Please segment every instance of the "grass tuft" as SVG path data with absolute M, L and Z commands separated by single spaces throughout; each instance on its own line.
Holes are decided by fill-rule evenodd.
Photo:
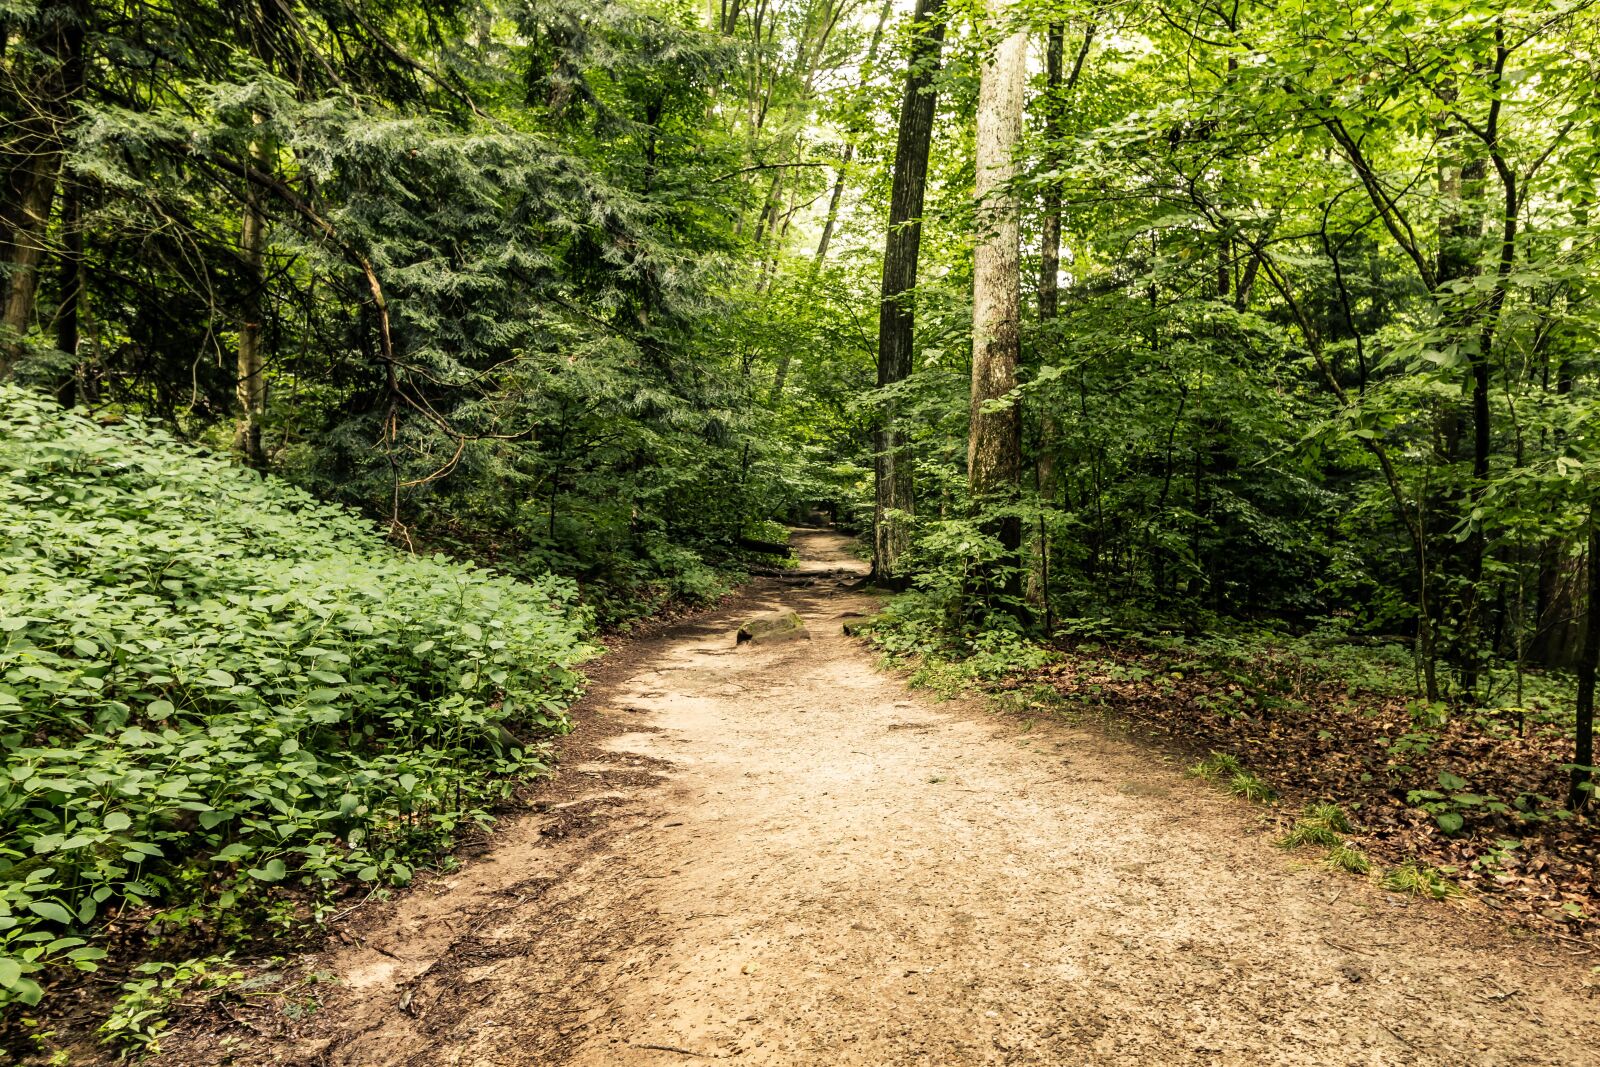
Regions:
M 1272 800 L 1276 794 L 1268 785 L 1255 775 L 1243 769 L 1237 758 L 1229 753 L 1213 751 L 1205 758 L 1190 768 L 1189 773 L 1194 776 L 1220 785 L 1230 793 L 1252 801 L 1262 802 Z
M 1226 753 L 1214 751 L 1189 770 L 1192 775 L 1213 782 L 1226 780 L 1243 772 L 1236 757 Z
M 1305 810 L 1305 817 L 1319 822 L 1340 833 L 1350 833 L 1352 828 L 1348 818 L 1344 811 L 1336 804 L 1323 802 L 1308 805 Z
M 1281 848 L 1292 849 L 1309 845 L 1332 849 L 1343 844 L 1343 835 L 1350 832 L 1350 824 L 1344 812 L 1337 805 L 1328 803 L 1309 804 L 1292 827 L 1278 842 Z
M 1293 849 L 1308 846 L 1332 848 L 1342 844 L 1342 839 L 1336 831 L 1316 821 L 1301 819 L 1296 822 L 1287 833 L 1278 840 L 1277 844 L 1284 849 Z
M 1386 872 L 1381 879 L 1381 886 L 1390 891 L 1410 894 L 1442 901 L 1463 895 L 1463 890 L 1437 869 L 1410 860 L 1403 864 Z
M 1274 799 L 1276 794 L 1268 785 L 1252 773 L 1242 770 L 1233 774 L 1226 784 L 1228 792 L 1253 802 L 1266 802 Z
M 1361 850 L 1350 844 L 1341 842 L 1333 846 L 1324 860 L 1325 865 L 1331 869 L 1361 875 L 1369 873 L 1371 869 L 1371 862 Z

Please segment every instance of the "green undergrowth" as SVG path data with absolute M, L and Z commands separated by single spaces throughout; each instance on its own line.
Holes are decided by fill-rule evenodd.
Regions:
M 1417 862 L 1406 862 L 1384 873 L 1379 881 L 1384 888 L 1393 892 L 1420 896 L 1441 901 L 1463 896 L 1464 890 L 1448 878 L 1446 872 Z
M 1323 865 L 1332 870 L 1361 875 L 1370 873 L 1371 862 L 1363 851 L 1348 839 L 1354 828 L 1344 810 L 1334 803 L 1318 802 L 1306 805 L 1303 811 L 1277 843 L 1280 847 L 1289 850 L 1311 847 L 1324 849 Z
M 114 929 L 120 945 L 172 960 L 214 949 L 266 928 L 298 928 L 323 916 L 343 894 L 410 880 L 414 866 L 439 858 L 460 829 L 490 822 L 490 809 L 523 776 L 542 772 L 581 680 L 572 666 L 590 653 L 571 582 L 548 577 L 517 580 L 459 563 L 396 552 L 370 522 L 131 420 L 104 426 L 11 387 L 0 387 L 0 856 L 0 1010 L 35 1004 L 70 970 L 97 967 Z
M 622 543 L 589 547 L 593 558 L 579 559 L 565 552 L 518 544 L 526 530 L 494 533 L 485 528 L 467 528 L 456 522 L 441 522 L 437 526 L 424 524 L 412 531 L 419 542 L 459 560 L 487 562 L 499 572 L 538 584 L 553 573 L 572 575 L 577 589 L 576 601 L 600 632 L 628 632 L 642 619 L 713 605 L 749 578 L 748 566 L 789 566 L 791 561 L 725 547 L 720 553 L 676 543 L 662 531 L 640 531 Z M 777 523 L 751 522 L 746 535 L 776 542 L 786 542 L 789 531 Z
M 942 601 L 918 590 L 899 595 L 885 604 L 881 612 L 857 628 L 884 656 L 886 661 L 912 668 L 908 683 L 950 696 L 976 689 L 986 689 L 1007 676 L 1043 667 L 1059 658 L 1058 654 L 1044 648 L 1014 628 L 996 627 L 976 630 L 956 636 L 944 625 Z

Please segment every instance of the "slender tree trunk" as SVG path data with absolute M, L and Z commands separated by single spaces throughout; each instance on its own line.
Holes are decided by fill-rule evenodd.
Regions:
M 79 356 L 81 334 L 80 317 L 87 298 L 88 269 L 83 257 L 85 246 L 82 221 L 82 191 L 79 183 L 64 175 L 62 194 L 62 250 L 59 260 L 59 304 L 56 317 L 56 348 L 71 358 L 71 374 L 57 395 L 64 407 L 73 407 L 83 394 L 89 370 Z M 80 22 L 75 32 L 66 37 L 63 59 L 62 82 L 69 104 L 82 98 L 86 85 L 86 63 L 84 53 L 85 26 Z M 79 19 L 87 21 L 87 6 L 80 0 L 76 8 Z
M 81 226 L 81 202 L 78 188 L 69 185 L 64 190 L 62 213 L 62 253 L 59 259 L 60 298 L 55 322 L 56 328 L 55 347 L 70 358 L 70 374 L 56 393 L 63 407 L 73 407 L 79 398 L 80 384 L 86 373 L 79 356 L 80 334 L 79 319 L 87 274 L 83 260 L 84 245 Z
M 9 286 L 0 322 L 4 327 L 4 335 L 0 342 L 0 380 L 8 378 L 26 351 L 25 337 L 32 323 L 36 302 L 40 267 L 45 255 L 48 223 L 54 196 L 59 156 L 42 148 L 28 164 L 20 179 L 21 191 L 11 249 Z
M 973 351 L 968 466 L 969 490 L 978 509 L 1012 504 L 1018 491 L 1021 461 L 1021 422 L 1019 405 L 1003 401 L 1016 387 L 1020 345 L 1019 204 L 1008 187 L 1016 172 L 1015 153 L 1021 137 L 1028 37 L 1021 29 L 1004 38 L 982 66 L 976 121 L 976 187 L 978 235 L 974 263 Z M 1015 557 L 1021 542 L 1020 521 L 1012 516 L 993 523 L 1008 558 L 1004 591 L 1013 595 L 1020 591 Z M 991 579 L 984 590 L 986 597 L 1001 591 Z M 1004 11 L 997 3 L 990 11 L 992 17 Z
M 1476 295 L 1451 294 L 1451 285 L 1476 274 L 1478 249 L 1482 236 L 1482 220 L 1477 210 L 1486 170 L 1482 160 L 1459 161 L 1464 152 L 1459 148 L 1440 157 L 1436 182 L 1439 197 L 1447 207 L 1439 225 L 1439 246 L 1434 262 L 1433 292 L 1456 339 L 1465 344 L 1470 329 Z M 1450 539 L 1440 559 L 1441 577 L 1452 571 L 1461 579 L 1457 588 L 1445 583 L 1436 602 L 1437 621 L 1446 657 L 1456 666 L 1463 692 L 1470 696 L 1476 685 L 1475 617 L 1477 610 L 1477 585 L 1482 573 L 1482 536 L 1475 530 L 1458 549 Z M 1446 400 L 1440 418 L 1438 460 L 1451 466 L 1458 460 L 1464 420 L 1458 405 Z M 1469 357 L 1469 409 L 1476 423 L 1480 362 L 1483 368 L 1484 402 L 1487 407 L 1487 355 Z M 1440 516 L 1466 513 L 1474 488 L 1463 494 L 1446 491 L 1455 499 L 1439 501 L 1433 509 Z M 1442 122 L 1441 137 L 1458 139 L 1463 134 Z M 1478 435 L 1475 431 L 1473 467 L 1476 472 Z M 1456 624 L 1453 635 L 1447 627 L 1452 619 Z
M 900 114 L 883 269 L 879 322 L 877 382 L 880 390 L 905 380 L 911 374 L 914 315 L 911 299 L 917 278 L 923 204 L 936 101 L 932 83 L 938 71 L 945 27 L 939 16 L 944 0 L 919 0 L 911 25 L 914 36 Z M 912 471 L 897 424 L 896 400 L 882 399 L 875 439 L 874 578 L 890 586 L 903 583 L 899 564 L 909 543 L 909 516 L 914 510 Z
M 263 349 L 264 285 L 263 260 L 267 222 L 262 209 L 260 192 L 251 185 L 246 188 L 246 203 L 241 226 L 241 250 L 247 273 L 247 288 L 238 335 L 236 396 L 238 404 L 238 418 L 234 442 L 235 450 L 246 464 L 257 469 L 265 469 L 266 462 L 262 439 L 262 424 L 267 405 L 267 387 Z M 251 151 L 256 169 L 266 172 L 270 167 L 270 152 L 264 138 L 251 143 Z
M 1589 806 L 1592 799 L 1591 782 L 1594 763 L 1593 733 L 1596 674 L 1600 661 L 1600 504 L 1592 503 L 1589 515 L 1587 553 L 1587 601 L 1583 644 L 1577 668 L 1576 729 L 1574 768 L 1571 774 L 1568 806 L 1575 810 Z
M 1480 524 L 1476 522 L 1464 545 L 1463 562 L 1465 585 L 1462 596 L 1458 654 L 1462 692 L 1469 697 L 1477 690 L 1480 667 L 1479 632 L 1481 628 L 1481 589 L 1487 541 Z M 1471 389 L 1472 481 L 1468 493 L 1468 506 L 1475 508 L 1487 486 L 1491 441 L 1489 390 L 1490 386 L 1489 352 L 1475 349 L 1469 356 Z M 1480 159 L 1461 167 L 1461 195 L 1466 199 L 1460 220 L 1453 219 L 1454 256 L 1464 261 L 1450 268 L 1456 278 L 1475 274 L 1475 244 L 1481 238 L 1482 222 L 1472 207 L 1481 195 L 1486 168 Z M 1465 328 L 1473 312 L 1464 313 L 1461 325 Z M 1440 281 L 1448 280 L 1445 272 L 1440 270 Z
M 818 270 L 828 251 L 835 229 L 845 187 L 848 170 L 854 155 L 855 143 L 860 131 L 852 129 L 847 136 L 830 196 L 829 206 L 813 263 L 813 271 Z M 875 65 L 881 46 L 885 26 L 893 7 L 894 0 L 885 0 L 877 18 L 863 65 L 863 74 L 869 74 Z
M 845 144 L 841 154 L 840 165 L 836 172 L 823 227 L 812 265 L 813 274 L 819 270 L 829 249 L 835 229 L 845 187 L 847 170 L 853 159 L 855 145 L 852 139 Z
M 1059 427 L 1054 413 L 1047 408 L 1040 413 L 1040 430 L 1035 471 L 1037 495 L 1041 513 L 1033 546 L 1027 593 L 1028 603 L 1045 615 L 1047 631 L 1053 628 L 1049 600 L 1049 565 L 1050 543 L 1047 524 L 1042 509 L 1053 504 L 1056 496 L 1056 449 Z M 1037 298 L 1040 323 L 1047 323 L 1057 316 L 1059 305 L 1058 279 L 1061 236 L 1061 197 L 1059 189 L 1053 183 L 1045 189 L 1042 199 L 1040 266 Z M 1050 152 L 1054 155 L 1061 131 L 1059 94 L 1062 78 L 1064 44 L 1064 26 L 1053 22 L 1048 28 L 1046 49 L 1045 132 Z
M 6 246 L 9 260 L 9 280 L 0 321 L 0 381 L 9 378 L 26 349 L 25 337 L 34 319 L 40 273 L 48 244 L 48 227 L 62 163 L 64 136 L 73 116 L 73 102 L 81 87 L 86 4 L 77 0 L 37 12 L 38 72 L 30 98 L 23 101 L 25 113 L 8 134 L 7 149 L 10 180 L 0 214 L 7 222 Z

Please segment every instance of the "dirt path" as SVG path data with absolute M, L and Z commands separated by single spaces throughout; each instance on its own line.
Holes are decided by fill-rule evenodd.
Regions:
M 720 1059 L 748 1065 L 1557 1064 L 1600 1064 L 1600 1002 L 1583 995 L 1583 966 L 1449 907 L 1408 901 L 1297 862 L 1269 845 L 1254 810 L 1186 778 L 1145 751 L 1086 728 L 1020 721 L 910 693 L 839 629 L 841 615 L 872 610 L 871 600 L 841 587 L 837 572 L 862 570 L 835 533 L 796 532 L 815 584 L 762 580 L 734 605 L 606 657 L 545 815 L 510 823 L 484 857 L 423 885 L 368 921 L 363 940 L 320 963 L 344 980 L 297 1038 L 235 1059 L 356 1065 L 681 1065 Z M 782 604 L 806 616 L 813 640 L 735 650 L 732 628 L 747 611 Z

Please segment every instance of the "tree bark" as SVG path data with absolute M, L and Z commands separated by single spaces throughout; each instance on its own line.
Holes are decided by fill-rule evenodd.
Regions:
M 1021 137 L 1028 35 L 1021 29 L 1005 37 L 982 67 L 976 122 L 976 188 L 978 235 L 974 263 L 973 351 L 968 466 L 969 487 L 976 509 L 1012 504 L 1018 488 L 1021 462 L 1021 415 L 1018 404 L 1004 400 L 1016 387 L 1020 345 L 1019 203 L 1009 187 L 1016 173 L 1015 152 Z M 991 524 L 1013 566 L 1002 566 L 1008 578 L 1000 583 L 986 581 L 985 595 L 1019 592 L 1015 557 L 1021 542 L 1020 520 L 1010 515 Z M 1004 9 L 995 4 L 991 17 Z
M 263 349 L 264 283 L 263 261 L 267 223 L 261 201 L 262 193 L 247 182 L 245 207 L 241 227 L 241 251 L 246 270 L 246 289 L 238 335 L 236 393 L 238 412 L 234 448 L 245 464 L 259 470 L 265 469 L 266 461 L 262 440 L 262 424 L 267 406 L 267 387 Z M 270 151 L 264 138 L 259 138 L 250 145 L 254 166 L 263 172 L 270 172 Z
M 1059 305 L 1058 279 L 1061 235 L 1061 196 L 1058 188 L 1052 183 L 1042 193 L 1041 244 L 1037 299 L 1038 315 L 1042 324 L 1057 317 Z M 1046 45 L 1045 134 L 1052 155 L 1060 135 L 1059 94 L 1062 77 L 1064 42 L 1064 26 L 1053 22 L 1048 28 Z M 1055 415 L 1047 409 L 1040 412 L 1040 433 L 1035 471 L 1038 502 L 1041 509 L 1053 502 L 1056 494 L 1055 446 L 1059 431 Z M 1046 521 L 1041 511 L 1033 547 L 1033 558 L 1029 573 L 1027 599 L 1035 609 L 1045 614 L 1047 630 L 1051 628 L 1049 616 L 1049 564 L 1050 544 Z
M 55 323 L 56 330 L 55 347 L 70 358 L 70 374 L 57 390 L 57 396 L 63 407 L 74 407 L 80 396 L 80 385 L 85 376 L 85 369 L 79 357 L 80 333 L 80 309 L 83 302 L 87 274 L 83 260 L 84 247 L 81 217 L 81 200 L 78 188 L 69 185 L 63 190 L 62 223 L 62 252 L 59 258 L 59 275 L 60 297 Z
M 25 338 L 32 322 L 37 294 L 39 270 L 46 251 L 46 235 L 55 189 L 59 156 L 57 152 L 41 146 L 19 175 L 19 197 L 15 228 L 11 241 L 10 278 L 3 314 L 4 337 L 0 347 L 0 381 L 9 378 L 26 350 Z
M 1592 800 L 1592 768 L 1594 764 L 1593 733 L 1596 674 L 1600 661 L 1600 504 L 1591 503 L 1588 525 L 1587 564 L 1587 604 L 1582 651 L 1577 665 L 1576 728 L 1574 767 L 1571 773 L 1568 806 L 1575 810 L 1588 807 Z
M 916 284 L 925 188 L 936 102 L 933 82 L 939 68 L 945 25 L 938 17 L 944 0 L 919 0 L 912 22 L 913 40 L 900 113 L 883 268 L 879 322 L 877 382 L 880 390 L 905 380 L 911 374 L 914 318 L 911 296 Z M 875 439 L 874 580 L 892 586 L 904 583 L 899 564 L 909 544 L 909 516 L 914 510 L 912 470 L 897 423 L 897 401 L 888 397 L 881 401 Z
M 15 124 L 4 167 L 10 176 L 1 215 L 7 222 L 6 246 L 9 260 L 9 282 L 0 321 L 0 380 L 8 379 L 26 350 L 25 338 L 35 315 L 40 270 L 46 253 L 49 222 L 62 164 L 65 132 L 73 117 L 73 99 L 81 88 L 81 68 L 87 10 L 80 0 L 36 13 L 39 68 L 23 117 Z
M 1486 166 L 1481 159 L 1463 163 L 1454 179 L 1440 180 L 1446 194 L 1453 202 L 1453 211 L 1441 222 L 1440 247 L 1435 274 L 1441 286 L 1476 275 L 1478 245 L 1482 237 L 1482 219 L 1475 209 L 1481 199 Z M 1477 648 L 1478 614 L 1485 548 L 1483 532 L 1475 523 L 1460 552 L 1464 583 L 1456 608 L 1459 614 L 1454 650 L 1462 692 L 1470 697 L 1477 688 L 1479 652 Z M 1469 354 L 1470 408 L 1473 434 L 1472 479 L 1464 504 L 1468 509 L 1475 505 L 1487 480 L 1490 441 L 1488 352 L 1478 350 Z M 1465 344 L 1474 314 L 1471 305 L 1477 297 L 1461 298 L 1465 305 L 1450 316 L 1461 333 L 1460 342 Z

